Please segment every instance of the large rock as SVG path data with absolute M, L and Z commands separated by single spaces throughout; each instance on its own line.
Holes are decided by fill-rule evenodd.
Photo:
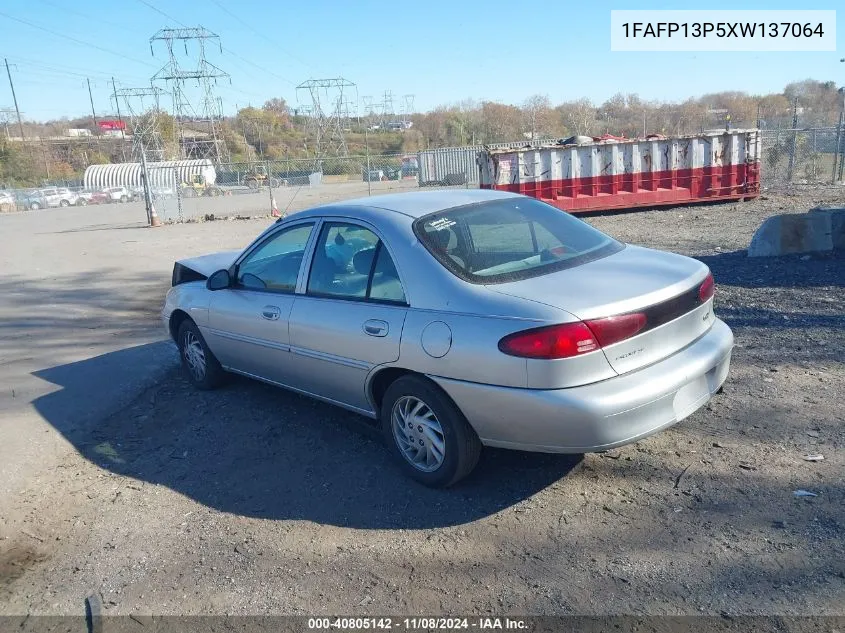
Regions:
M 830 206 L 824 205 L 810 209 L 810 213 L 825 213 L 830 215 L 831 223 L 831 237 L 834 251 L 838 251 L 845 252 L 845 206 Z
M 829 252 L 833 250 L 831 212 L 816 212 L 815 213 L 785 214 L 767 218 L 754 234 L 748 249 L 748 257 L 773 256 L 817 252 Z

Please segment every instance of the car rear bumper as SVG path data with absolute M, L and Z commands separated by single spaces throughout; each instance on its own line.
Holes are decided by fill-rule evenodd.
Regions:
M 734 339 L 729 327 L 718 318 L 707 333 L 677 353 L 645 368 L 585 386 L 553 390 L 536 390 L 485 385 L 432 376 L 460 408 L 485 445 L 540 452 L 580 453 L 602 451 L 631 443 L 677 423 L 705 405 L 722 385 L 728 374 Z

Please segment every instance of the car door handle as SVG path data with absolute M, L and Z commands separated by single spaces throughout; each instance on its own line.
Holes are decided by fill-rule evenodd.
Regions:
M 364 322 L 363 329 L 366 334 L 377 337 L 383 337 L 387 335 L 389 330 L 388 322 L 372 319 Z
M 263 307 L 261 313 L 262 317 L 268 320 L 279 320 L 281 312 L 277 306 L 268 305 Z

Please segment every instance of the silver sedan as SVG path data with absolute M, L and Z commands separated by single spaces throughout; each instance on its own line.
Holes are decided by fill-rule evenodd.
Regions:
M 733 344 L 732 331 L 713 314 L 714 281 L 706 265 L 687 257 L 620 243 L 576 218 L 532 198 L 497 191 L 461 190 L 394 194 L 337 203 L 297 213 L 272 224 L 243 251 L 219 253 L 176 262 L 162 315 L 166 328 L 176 342 L 188 377 L 200 389 L 214 388 L 232 371 L 329 402 L 376 420 L 404 472 L 426 485 L 446 487 L 473 470 L 483 445 L 532 451 L 574 453 L 602 451 L 634 442 L 682 420 L 707 403 L 727 378 Z

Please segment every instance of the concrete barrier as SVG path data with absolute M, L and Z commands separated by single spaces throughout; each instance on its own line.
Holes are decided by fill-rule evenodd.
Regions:
M 767 218 L 754 234 L 748 249 L 748 257 L 773 256 L 814 252 L 825 253 L 833 251 L 831 212 L 815 212 L 814 213 L 784 214 Z
M 830 215 L 831 227 L 831 238 L 834 251 L 845 252 L 845 206 L 819 206 L 810 210 L 810 213 L 822 213 Z

